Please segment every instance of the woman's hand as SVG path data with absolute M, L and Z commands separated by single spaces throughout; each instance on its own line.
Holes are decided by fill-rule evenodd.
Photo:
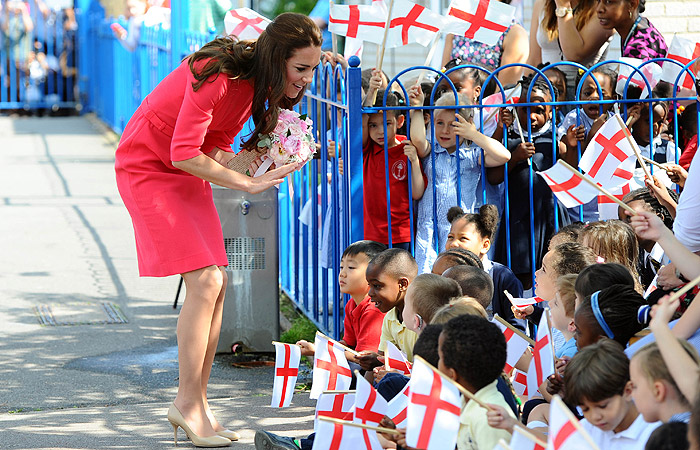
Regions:
M 254 194 L 262 192 L 273 186 L 278 186 L 283 182 L 285 177 L 294 171 L 297 170 L 303 166 L 303 164 L 287 164 L 281 167 L 271 170 L 264 174 L 258 177 L 249 177 L 247 181 L 247 186 L 244 190 L 252 194 Z M 251 169 L 256 166 L 259 167 L 256 163 L 257 159 L 250 165 Z

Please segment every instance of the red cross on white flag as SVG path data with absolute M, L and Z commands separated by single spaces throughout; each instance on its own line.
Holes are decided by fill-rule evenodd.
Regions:
M 619 59 L 622 63 L 619 65 L 618 76 L 616 86 L 616 93 L 623 96 L 625 91 L 625 87 L 627 84 L 627 80 L 631 77 L 628 88 L 631 86 L 636 86 L 642 89 L 641 99 L 649 97 L 649 90 L 644 80 L 648 81 L 651 88 L 653 90 L 660 80 L 662 72 L 661 66 L 654 62 L 645 62 L 644 60 L 632 58 L 623 57 Z M 633 69 L 633 67 L 638 69 L 641 73 Z
M 700 56 L 700 43 L 674 35 L 672 42 L 668 50 L 667 58 L 674 60 L 685 66 Z M 683 72 L 678 83 L 678 88 L 694 89 L 694 82 L 691 76 L 682 67 L 677 64 L 668 62 L 663 65 L 661 80 L 669 82 L 673 85 L 681 72 Z M 697 63 L 690 65 L 689 70 L 697 76 Z
M 496 0 L 453 0 L 448 9 L 448 19 L 451 19 L 441 31 L 466 37 L 492 46 L 496 44 L 503 33 L 512 24 L 516 9 L 512 6 Z
M 410 376 L 412 364 L 407 359 L 406 355 L 391 342 L 388 340 L 384 357 L 385 361 L 385 366 L 387 370 L 397 370 L 403 374 Z
M 271 21 L 249 8 L 238 8 L 227 12 L 224 20 L 226 35 L 235 35 L 241 40 L 246 40 L 257 39 L 265 28 Z
M 312 450 L 355 450 L 364 448 L 364 444 L 362 440 L 362 433 L 360 428 L 324 421 L 319 421 L 318 426 L 313 444 Z M 376 435 L 376 432 L 372 431 Z
M 598 200 L 599 219 L 602 220 L 619 219 L 618 212 L 619 208 L 618 204 L 607 197 L 603 195 L 599 195 Z M 643 186 L 637 184 L 633 178 L 627 184 L 608 190 L 612 195 L 621 200 L 629 193 L 633 190 Z
M 398 47 L 412 43 L 418 43 L 427 47 L 446 22 L 445 17 L 432 11 L 425 7 L 406 0 L 394 0 L 394 4 L 390 24 L 390 28 L 387 35 L 386 48 Z
M 519 369 L 515 368 L 511 377 L 511 381 L 513 388 L 517 395 L 526 397 L 528 396 L 527 381 L 527 374 Z
M 330 340 L 317 332 L 315 339 L 315 347 L 316 349 L 314 363 L 312 388 L 310 394 L 310 399 L 317 399 L 322 392 L 329 390 L 347 390 L 350 386 L 352 378 L 352 373 L 344 353 L 344 349 L 339 345 L 334 345 L 335 341 Z
M 507 345 L 507 355 L 506 364 L 504 370 L 506 373 L 510 373 L 512 369 L 529 346 L 529 342 L 522 337 L 512 329 L 503 324 L 499 320 L 493 319 L 492 322 L 503 332 Z
M 382 42 L 384 30 L 386 22 L 386 9 L 374 4 L 370 5 L 339 5 L 334 3 L 330 7 L 330 11 L 328 28 L 331 33 L 349 38 L 358 38 L 362 40 L 379 44 Z
M 538 391 L 540 385 L 545 381 L 547 377 L 555 373 L 553 345 L 547 318 L 549 310 L 545 310 L 537 328 L 537 336 L 533 353 L 533 357 L 528 370 L 527 378 L 528 392 L 532 395 Z
M 352 420 L 356 396 L 356 392 L 343 392 L 339 393 L 322 393 L 317 400 L 315 416 L 314 429 L 318 429 L 318 417 L 327 417 L 344 420 Z
M 554 450 L 598 450 L 593 441 L 567 407 L 558 395 L 554 395 L 550 404 L 548 443 L 548 448 Z
M 509 447 L 513 449 L 524 450 L 545 450 L 545 446 L 540 445 L 535 439 L 535 437 L 529 433 L 523 431 L 521 427 L 517 426 L 513 428 L 513 432 L 510 443 L 509 442 Z
M 358 377 L 354 413 L 354 422 L 369 425 L 378 425 L 386 414 L 388 410 L 388 405 L 386 400 L 380 395 L 377 392 L 364 377 Z M 363 429 L 362 432 L 366 449 L 379 450 L 383 448 L 376 437 L 376 433 L 369 430 Z
M 634 175 L 636 159 L 632 146 L 626 136 L 629 131 L 621 126 L 622 120 L 615 116 L 608 119 L 591 140 L 586 149 L 579 163 L 579 168 L 585 172 L 599 184 L 606 189 L 616 188 L 628 182 Z
M 300 348 L 297 345 L 274 342 L 276 355 L 275 368 L 275 374 L 271 406 L 274 407 L 285 407 L 289 406 L 293 395 L 297 377 L 301 354 Z
M 420 359 L 415 359 L 410 384 L 411 390 L 407 414 L 406 440 L 407 446 L 427 450 L 450 449 L 455 447 L 460 424 L 461 400 L 459 390 L 439 373 L 431 368 Z
M 549 169 L 541 172 L 537 172 L 546 182 L 559 201 L 567 208 L 575 207 L 586 204 L 592 200 L 598 195 L 599 191 L 595 188 L 584 181 L 565 167 L 559 161 Z
M 410 393 L 410 383 L 407 383 L 404 387 L 394 398 L 389 401 L 386 415 L 392 420 L 397 428 L 405 428 L 408 404 Z

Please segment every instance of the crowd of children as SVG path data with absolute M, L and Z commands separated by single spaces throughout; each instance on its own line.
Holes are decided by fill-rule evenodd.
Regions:
M 375 107 L 363 117 L 364 235 L 369 241 L 354 242 L 343 254 L 339 279 L 341 292 L 348 294 L 343 343 L 360 353 L 345 353 L 387 401 L 400 394 L 412 377 L 386 369 L 383 356 L 391 342 L 412 362 L 418 354 L 464 390 L 456 448 L 492 450 L 501 439 L 508 441 L 516 428 L 527 427 L 534 437 L 547 441 L 555 394 L 561 397 L 590 439 L 587 449 L 700 449 L 699 352 L 700 306 L 691 302 L 698 290 L 691 281 L 700 275 L 700 206 L 700 171 L 692 164 L 697 146 L 697 106 L 693 103 L 683 110 L 664 100 L 616 103 L 617 73 L 604 65 L 580 80 L 580 98 L 588 103 L 565 112 L 550 106 L 566 88 L 564 75 L 556 69 L 522 78 L 520 96 L 513 107 L 498 109 L 495 128 L 481 127 L 489 111 L 473 107 L 486 87 L 478 69 L 457 67 L 435 85 L 416 83 L 407 90 L 407 99 L 387 85 L 380 71 L 364 71 L 365 107 Z M 616 219 L 599 220 L 597 200 L 569 212 L 557 200 L 547 182 L 533 173 L 549 169 L 561 158 L 575 167 L 598 129 L 619 109 L 643 155 L 656 164 L 656 176 L 643 178 L 644 187 L 618 195 L 629 210 L 620 207 Z M 509 347 L 498 322 L 536 339 L 536 328 L 550 323 L 555 367 L 536 392 L 517 394 L 509 378 L 518 370 L 527 371 L 532 353 L 527 351 L 513 368 L 506 364 Z M 259 430 L 255 447 L 268 450 L 311 448 L 313 439 L 300 441 Z M 408 448 L 405 429 L 397 428 L 399 434 L 380 434 L 383 448 Z M 529 289 L 537 303 L 521 305 L 509 298 L 523 299 Z M 671 121 L 678 125 L 680 147 L 673 146 Z M 313 355 L 313 345 L 299 342 L 306 355 Z M 665 86 L 659 85 L 651 95 L 662 99 Z M 381 426 L 392 428 L 396 425 L 386 416 Z M 689 283 L 690 289 L 681 295 L 673 295 Z M 415 217 L 408 211 L 415 201 Z

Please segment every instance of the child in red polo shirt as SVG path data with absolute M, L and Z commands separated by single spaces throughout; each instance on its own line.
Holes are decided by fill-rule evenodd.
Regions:
M 388 170 L 391 211 L 391 239 L 394 247 L 408 249 L 411 239 L 409 205 L 412 200 L 418 200 L 422 197 L 427 180 L 422 171 L 418 155 L 427 148 L 424 123 L 421 110 L 411 110 L 411 141 L 406 140 L 405 136 L 397 135 L 395 131 L 403 125 L 405 117 L 399 109 L 382 112 L 363 114 L 363 159 L 364 233 L 365 238 L 389 245 L 387 209 L 385 158 L 384 149 L 388 151 Z M 372 100 L 376 92 L 374 107 L 384 107 L 384 91 L 378 90 L 381 85 L 380 72 L 374 70 L 363 106 L 372 106 Z M 412 106 L 422 106 L 424 96 L 418 84 L 409 89 L 409 98 Z M 385 106 L 399 106 L 399 96 L 393 92 L 388 92 Z M 412 199 L 408 196 L 409 178 L 411 183 Z M 384 123 L 386 119 L 386 137 L 384 133 Z
M 341 293 L 351 296 L 345 304 L 344 335 L 341 343 L 359 352 L 367 350 L 368 351 L 377 352 L 379 346 L 384 315 L 370 300 L 368 295 L 369 287 L 365 274 L 369 262 L 377 255 L 386 249 L 385 245 L 374 241 L 364 240 L 353 243 L 346 248 L 341 258 L 340 269 L 338 280 Z M 315 352 L 314 344 L 301 339 L 297 344 L 301 347 L 302 355 L 313 356 Z M 351 361 L 356 362 L 355 356 L 346 351 L 346 357 Z

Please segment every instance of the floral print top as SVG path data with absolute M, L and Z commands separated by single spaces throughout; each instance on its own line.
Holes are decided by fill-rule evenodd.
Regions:
M 511 28 L 512 24 L 503 32 L 495 46 L 491 46 L 465 37 L 455 35 L 453 39 L 453 44 L 451 58 L 459 58 L 466 62 L 477 62 L 489 67 L 493 70 L 500 67 L 503 48 L 503 44 L 505 36 Z

